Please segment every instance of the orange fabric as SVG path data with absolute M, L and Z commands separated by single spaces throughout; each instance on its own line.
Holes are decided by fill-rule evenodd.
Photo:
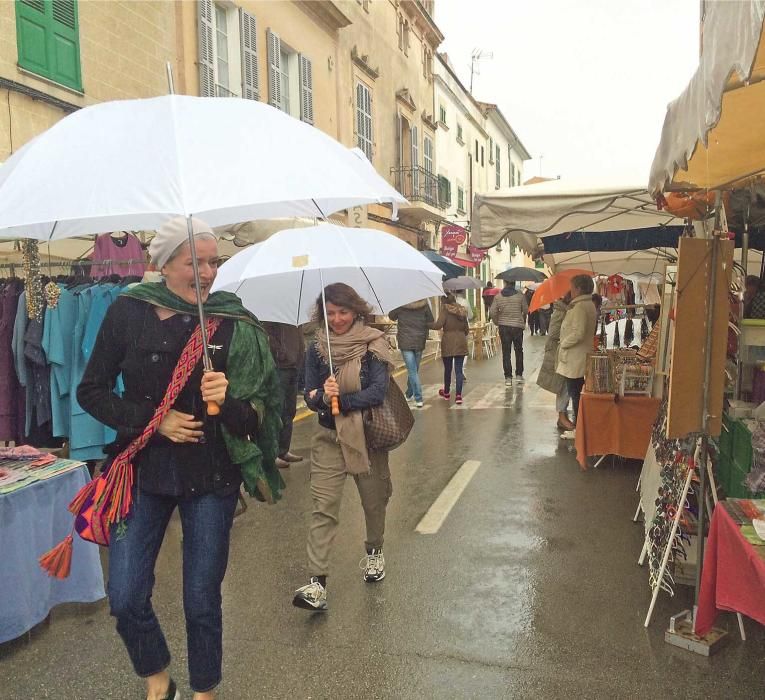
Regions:
M 575 443 L 578 461 L 582 470 L 587 469 L 587 457 L 611 454 L 633 459 L 644 459 L 649 443 L 653 426 L 659 411 L 660 400 L 643 396 L 616 397 L 612 394 L 593 394 L 582 391 L 577 422 Z
M 706 218 L 714 208 L 716 197 L 716 192 L 711 191 L 707 192 L 673 192 L 665 194 L 661 203 L 661 207 L 673 215 L 680 218 L 688 218 L 692 220 L 700 220 Z M 723 196 L 723 204 L 726 211 L 726 215 L 730 216 L 729 207 L 730 193 L 726 192 Z
M 570 282 L 573 277 L 580 275 L 586 275 L 592 277 L 594 273 L 590 270 L 578 269 L 569 269 L 557 273 L 541 283 L 535 291 L 529 307 L 529 314 L 546 305 L 551 304 L 560 299 L 570 290 Z

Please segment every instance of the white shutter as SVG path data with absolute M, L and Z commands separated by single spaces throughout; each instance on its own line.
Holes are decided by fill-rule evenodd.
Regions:
M 280 61 L 281 51 L 280 38 L 269 29 L 267 32 L 267 48 L 269 68 L 268 72 L 269 86 L 269 104 L 279 108 L 282 102 L 281 70 Z M 284 86 L 287 90 L 289 86 Z
M 240 8 L 239 12 L 240 20 L 240 34 L 242 81 L 242 96 L 246 99 L 259 100 L 259 71 L 257 51 L 257 27 L 255 17 L 244 10 Z
M 419 139 L 418 126 L 413 126 L 411 130 L 411 155 L 412 177 L 412 181 L 414 189 L 414 193 L 419 193 L 419 185 L 420 181 L 419 174 Z
M 213 28 L 213 0 L 198 0 L 198 9 L 199 61 L 199 90 L 200 96 L 215 96 L 216 92 L 215 88 Z
M 310 124 L 314 124 L 313 99 L 312 68 L 312 61 L 301 53 L 299 56 L 300 80 L 300 90 L 301 120 Z

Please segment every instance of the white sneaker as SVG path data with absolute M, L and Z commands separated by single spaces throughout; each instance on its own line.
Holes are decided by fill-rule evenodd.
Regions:
M 327 611 L 327 597 L 326 590 L 316 577 L 312 577 L 308 584 L 296 590 L 292 603 L 297 607 L 313 611 Z
M 423 408 L 424 404 L 423 401 L 416 401 L 415 406 L 418 408 Z
M 372 549 L 371 552 L 361 559 L 359 566 L 364 570 L 364 580 L 367 582 L 376 582 L 382 580 L 385 576 L 385 563 L 383 553 L 381 549 Z
M 512 386 L 513 384 L 512 378 L 506 377 L 505 380 L 505 386 Z

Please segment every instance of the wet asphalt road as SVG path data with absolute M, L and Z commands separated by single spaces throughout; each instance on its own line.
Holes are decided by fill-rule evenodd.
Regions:
M 310 508 L 307 460 L 289 469 L 285 499 L 273 508 L 254 504 L 235 522 L 228 575 L 224 583 L 224 677 L 219 698 L 630 698 L 666 697 L 747 698 L 763 696 L 764 629 L 748 621 L 749 641 L 739 641 L 733 615 L 720 618 L 731 633 L 729 646 L 715 658 L 705 659 L 667 645 L 662 638 L 669 616 L 689 606 L 691 590 L 681 586 L 675 599 L 661 595 L 650 630 L 642 627 L 650 596 L 646 572 L 636 565 L 642 542 L 642 526 L 632 523 L 640 464 L 615 461 L 600 469 L 581 473 L 568 444 L 558 439 L 553 396 L 534 386 L 545 338 L 527 338 L 527 383 L 505 390 L 498 359 L 468 363 L 464 405 L 459 409 L 435 396 L 441 362 L 425 365 L 423 376 L 429 398 L 406 445 L 391 455 L 394 495 L 389 508 L 386 547 L 387 578 L 378 584 L 363 584 L 358 564 L 363 552 L 362 512 L 352 483 L 346 489 L 329 587 L 329 613 L 315 615 L 291 607 L 292 590 L 305 582 L 305 520 Z M 133 674 L 104 602 L 89 606 L 62 606 L 27 638 L 0 647 L 0 698 L 6 698 L 141 699 L 142 684 Z M 180 566 L 180 523 L 173 519 L 158 563 L 154 602 L 174 657 L 171 671 L 188 699 Z M 480 460 L 480 466 L 437 535 L 416 534 L 416 525 L 465 460 Z M 315 418 L 298 423 L 292 448 L 306 456 Z

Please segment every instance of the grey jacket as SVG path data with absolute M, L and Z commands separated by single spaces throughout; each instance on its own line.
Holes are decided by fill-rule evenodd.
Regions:
M 500 294 L 496 296 L 489 311 L 489 315 L 492 321 L 498 325 L 519 328 L 524 328 L 526 324 L 526 319 L 528 315 L 528 303 L 524 295 L 517 290 L 509 287 L 504 289 Z
M 556 372 L 556 368 L 559 348 L 561 326 L 568 310 L 568 306 L 563 300 L 559 300 L 554 303 L 552 316 L 550 321 L 543 359 L 536 383 L 542 388 L 556 394 L 562 389 L 566 379 Z
M 429 304 L 425 299 L 393 310 L 388 314 L 390 319 L 398 322 L 397 335 L 398 346 L 400 350 L 422 351 L 425 347 L 430 325 L 434 320 Z

